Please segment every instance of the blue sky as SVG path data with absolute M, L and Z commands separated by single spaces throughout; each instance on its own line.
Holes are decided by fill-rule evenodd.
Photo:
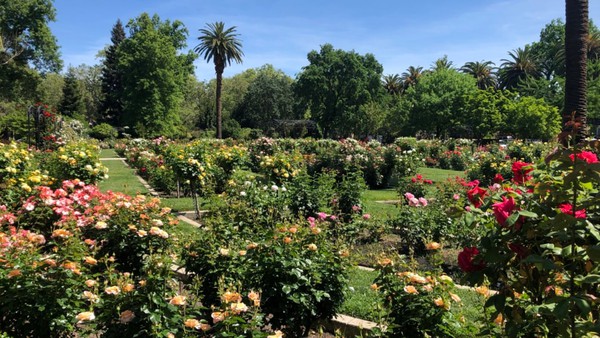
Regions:
M 223 0 L 217 1 L 183 0 L 54 0 L 58 20 L 50 25 L 60 44 L 64 65 L 97 64 L 96 53 L 110 43 L 110 31 L 118 18 L 125 23 L 144 12 L 159 15 L 162 20 L 181 20 L 189 30 L 188 49 L 197 45 L 198 30 L 210 22 L 222 21 L 228 26 L 237 26 L 245 55 L 243 64 L 226 67 L 224 76 L 229 77 L 248 68 L 259 67 L 268 63 L 294 77 L 308 62 L 305 55 L 312 50 L 319 50 L 322 44 L 331 43 L 335 48 L 355 51 L 361 54 L 372 53 L 384 68 L 384 74 L 400 74 L 410 66 L 423 66 L 427 68 L 437 59 L 445 55 L 459 67 L 469 61 L 491 60 L 498 66 L 509 51 L 537 40 L 541 29 L 554 18 L 564 19 L 564 0 L 322 0 Z M 195 61 L 197 79 L 206 80 L 214 77 L 214 67 L 202 59 Z M 590 1 L 590 18 L 600 26 L 600 1 Z

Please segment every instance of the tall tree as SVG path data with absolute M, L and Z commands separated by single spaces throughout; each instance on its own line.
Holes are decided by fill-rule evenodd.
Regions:
M 62 66 L 56 40 L 52 34 L 48 23 L 55 20 L 55 11 L 52 0 L 0 0 L 0 66 L 13 62 L 24 65 L 30 62 L 40 71 L 49 71 L 58 72 Z
M 565 37 L 565 26 L 563 21 L 559 19 L 555 19 L 545 26 L 540 33 L 540 40 L 531 44 L 531 51 L 537 64 L 537 67 L 541 74 L 548 80 L 550 80 L 558 76 L 564 78 L 565 68 L 564 39 Z
M 64 78 L 63 76 L 57 73 L 48 73 L 43 76 L 41 81 L 38 86 L 38 94 L 37 101 L 48 105 L 54 108 L 58 108 L 63 96 Z
M 499 72 L 500 82 L 500 87 L 504 89 L 512 89 L 516 88 L 519 82 L 529 76 L 538 77 L 539 73 L 535 58 L 530 45 L 527 45 L 523 48 L 517 48 L 516 50 L 509 52 L 510 59 L 502 59 L 503 63 L 501 64 Z
M 563 131 L 568 133 L 573 130 L 574 125 L 568 122 L 573 121 L 578 125 L 577 130 L 577 137 L 575 141 L 582 139 L 586 136 L 587 108 L 587 46 L 589 31 L 588 5 L 588 0 L 566 0 L 565 48 L 566 69 L 565 90 L 565 103 L 563 113 Z M 562 138 L 566 144 L 566 138 Z
M 497 81 L 494 72 L 493 62 L 489 61 L 484 61 L 478 62 L 468 62 L 460 68 L 461 71 L 472 76 L 476 79 L 478 88 L 481 89 L 493 88 L 497 85 Z
M 399 74 L 391 74 L 387 75 L 384 75 L 382 79 L 382 84 L 386 91 L 391 95 L 398 95 L 402 92 L 403 88 L 403 84 L 402 79 Z
M 57 73 L 63 68 L 56 39 L 51 32 L 48 23 L 55 20 L 55 11 L 52 0 L 0 0 L 0 99 L 26 104 L 31 102 L 37 96 L 36 85 L 41 79 L 37 71 L 44 73 L 51 72 Z
M 102 101 L 103 95 L 101 85 L 101 69 L 102 69 L 100 65 L 89 66 L 85 64 L 82 64 L 74 68 L 75 75 L 80 84 L 81 94 L 85 109 L 84 110 L 85 116 L 87 121 L 93 123 L 99 119 L 100 106 Z
M 106 48 L 101 77 L 102 81 L 101 86 L 103 98 L 101 104 L 101 121 L 109 123 L 117 126 L 123 113 L 123 102 L 122 98 L 124 94 L 123 90 L 122 75 L 119 68 L 118 49 L 121 43 L 125 40 L 126 36 L 124 28 L 120 18 L 113 27 L 111 33 L 111 40 L 112 44 Z
M 238 38 L 239 34 L 237 34 L 235 25 L 225 30 L 224 22 L 218 22 L 211 24 L 207 24 L 207 27 L 199 30 L 201 34 L 197 39 L 201 41 L 193 50 L 199 54 L 202 54 L 204 59 L 208 62 L 212 60 L 215 66 L 216 80 L 216 93 L 215 97 L 217 116 L 217 138 L 222 138 L 222 102 L 221 104 L 222 77 L 225 67 L 233 61 L 241 64 L 243 55 L 241 42 Z
M 266 130 L 267 123 L 275 119 L 289 119 L 293 118 L 293 108 L 294 98 L 292 88 L 293 80 L 280 70 L 275 70 L 272 65 L 267 65 L 257 70 L 258 74 L 250 84 L 247 91 L 244 96 L 242 101 L 234 111 L 233 117 L 244 127 L 259 128 Z
M 461 127 L 461 117 L 460 113 L 465 104 L 467 97 L 477 90 L 475 79 L 469 75 L 461 73 L 453 69 L 443 69 L 425 74 L 416 85 L 409 88 L 405 94 L 407 105 L 409 111 L 410 125 L 414 128 L 413 132 L 423 131 L 432 134 L 439 138 L 448 137 L 457 129 Z
M 82 90 L 79 82 L 75 74 L 75 71 L 73 67 L 69 67 L 67 72 L 64 78 L 63 97 L 59 107 L 60 114 L 67 116 L 81 119 L 84 115 L 84 111 L 85 107 L 82 98 L 81 94 Z
M 447 55 L 444 55 L 444 56 L 436 60 L 433 64 L 431 69 L 432 71 L 453 69 L 453 62 L 449 60 Z
M 302 68 L 295 84 L 294 90 L 298 99 L 310 112 L 310 117 L 316 121 L 322 130 L 325 137 L 333 137 L 348 136 L 352 133 L 357 133 L 361 130 L 357 124 L 366 120 L 363 115 L 369 111 L 360 107 L 372 101 L 378 101 L 384 93 L 381 83 L 383 68 L 372 54 L 360 55 L 353 51 L 347 51 L 336 49 L 330 44 L 324 44 L 319 52 L 313 50 L 308 55 L 309 65 Z
M 412 86 L 418 83 L 419 80 L 423 74 L 423 67 L 417 66 L 419 67 L 409 66 L 406 71 L 402 73 L 401 79 L 403 83 L 404 89 L 404 90 L 408 89 L 408 87 Z
M 162 136 L 173 136 L 179 134 L 180 122 L 178 113 L 183 96 L 183 88 L 187 78 L 193 71 L 192 64 L 195 58 L 194 53 L 179 54 L 178 51 L 186 46 L 187 30 L 180 21 L 161 21 L 157 14 L 152 17 L 144 13 L 137 18 L 130 21 L 128 25 L 130 36 L 122 42 L 118 49 L 119 70 L 122 75 L 124 93 L 123 100 L 123 124 L 133 128 L 138 135 L 151 137 Z

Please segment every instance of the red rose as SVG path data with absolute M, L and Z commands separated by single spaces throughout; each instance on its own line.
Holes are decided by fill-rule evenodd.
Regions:
M 514 211 L 518 210 L 517 206 L 513 197 L 507 198 L 503 196 L 503 201 L 495 203 L 492 206 L 495 218 L 502 227 L 506 227 L 506 221 Z M 516 231 L 520 230 L 524 222 L 524 218 L 520 216 L 516 222 L 515 221 L 514 228 Z
M 479 208 L 483 203 L 483 199 L 487 193 L 487 191 L 479 186 L 475 186 L 474 188 L 468 191 L 467 192 L 467 196 L 470 202 L 477 208 Z
M 512 163 L 513 181 L 518 184 L 522 184 L 531 179 L 531 177 L 529 174 L 533 169 L 533 168 L 532 164 L 520 161 L 519 161 Z
M 577 158 L 584 161 L 589 164 L 595 163 L 599 162 L 596 154 L 592 152 L 588 151 L 582 151 L 581 153 L 577 153 Z M 575 162 L 575 154 L 572 154 L 568 157 L 570 157 L 571 161 Z
M 497 173 L 493 179 L 493 182 L 496 183 L 502 183 L 504 180 L 503 176 L 501 174 Z
M 485 264 L 482 262 L 475 264 L 472 259 L 479 254 L 479 250 L 475 247 L 470 247 L 472 248 L 465 247 L 462 252 L 459 253 L 458 258 L 458 264 L 461 269 L 466 272 L 471 272 L 478 271 L 484 268 Z
M 573 215 L 573 207 L 570 203 L 565 203 L 560 205 L 559 204 L 559 208 L 562 213 L 570 215 Z M 575 211 L 575 218 L 581 219 L 585 219 L 586 217 L 586 209 L 582 209 L 580 210 Z
M 522 245 L 520 244 L 513 243 L 509 243 L 508 246 L 510 250 L 517 254 L 518 257 L 522 259 L 522 258 L 526 257 L 528 253 L 528 249 Z
M 506 226 L 506 222 L 509 217 L 512 213 L 512 212 L 516 210 L 516 204 L 513 197 L 506 198 L 506 197 L 502 196 L 503 202 L 498 202 L 493 204 L 492 207 L 495 217 L 498 222 L 502 227 Z

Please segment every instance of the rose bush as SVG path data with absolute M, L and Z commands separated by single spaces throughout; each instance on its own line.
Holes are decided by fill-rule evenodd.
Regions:
M 488 231 L 474 247 L 467 247 L 459 255 L 459 266 L 468 273 L 468 279 L 473 283 L 483 283 L 485 277 L 499 292 L 490 298 L 486 305 L 495 309 L 492 318 L 500 318 L 504 334 L 510 336 L 536 335 L 585 336 L 600 332 L 600 311 L 597 302 L 600 279 L 599 255 L 600 227 L 598 223 L 598 189 L 600 185 L 600 166 L 596 154 L 600 149 L 597 143 L 592 142 L 582 147 L 557 150 L 547 157 L 545 162 L 534 165 L 519 160 L 512 164 L 512 179 L 497 183 L 483 194 L 479 205 L 473 205 L 463 219 L 467 227 L 484 227 Z

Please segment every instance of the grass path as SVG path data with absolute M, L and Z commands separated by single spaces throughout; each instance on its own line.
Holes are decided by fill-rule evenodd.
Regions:
M 98 185 L 101 191 L 106 191 L 121 192 L 128 195 L 147 194 L 150 192 L 141 183 L 135 174 L 134 170 L 127 166 L 126 166 L 124 162 L 120 160 L 101 160 L 101 163 L 109 169 L 109 180 L 101 181 Z

